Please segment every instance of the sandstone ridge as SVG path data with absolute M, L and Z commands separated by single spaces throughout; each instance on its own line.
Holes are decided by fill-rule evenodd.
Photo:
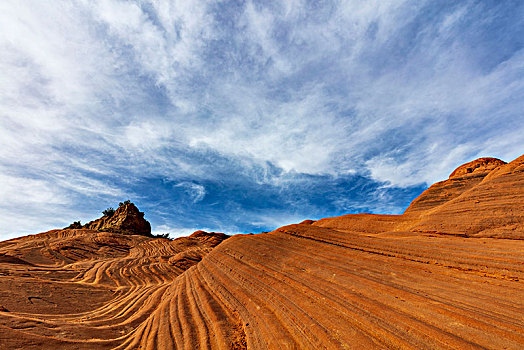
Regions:
M 449 179 L 453 179 L 462 177 L 467 176 L 479 176 L 486 175 L 493 170 L 498 168 L 503 165 L 508 163 L 496 158 L 486 157 L 484 158 L 480 158 L 462 165 L 457 168 L 450 174 Z
M 493 158 L 481 158 L 458 167 L 447 180 L 436 183 L 431 186 L 412 202 L 402 215 L 353 214 L 319 220 L 312 225 L 350 232 L 372 233 L 401 232 L 412 232 L 457 235 L 472 237 L 487 237 L 524 239 L 524 155 L 509 163 Z

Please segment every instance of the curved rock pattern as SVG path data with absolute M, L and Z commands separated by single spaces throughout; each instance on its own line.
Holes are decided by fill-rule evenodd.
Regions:
M 178 276 L 202 259 L 215 246 L 228 237 L 223 234 L 205 233 L 172 241 L 135 235 L 127 235 L 83 229 L 79 230 L 56 230 L 0 243 L 0 254 L 11 259 L 0 259 L 0 273 L 2 283 L 0 290 L 0 316 L 0 344 L 9 348 L 38 348 L 54 346 L 61 348 L 113 348 L 117 346 L 156 310 L 164 293 Z M 192 261 L 172 259 L 182 253 L 192 255 Z
M 454 349 L 461 348 L 522 349 L 524 344 L 524 241 L 522 237 L 524 218 L 523 197 L 524 161 L 523 157 L 507 164 L 491 159 L 482 159 L 458 168 L 449 179 L 430 187 L 400 216 L 357 214 L 286 226 L 269 233 L 233 236 L 199 231 L 190 236 L 173 241 L 83 229 L 57 230 L 0 243 L 0 344 L 8 348 L 119 349 L 279 349 L 408 348 Z

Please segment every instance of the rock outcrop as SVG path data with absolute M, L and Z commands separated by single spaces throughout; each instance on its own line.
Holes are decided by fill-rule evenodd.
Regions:
M 482 176 L 482 180 L 462 193 L 439 206 L 422 214 L 418 220 L 409 230 L 419 232 L 431 232 L 470 236 L 495 237 L 503 238 L 524 239 L 524 156 L 521 157 L 507 164 L 492 167 L 490 171 Z
M 402 215 L 353 214 L 319 220 L 312 225 L 348 232 L 375 234 L 390 232 L 411 232 L 486 237 L 524 239 L 524 155 L 509 163 L 493 158 L 481 158 L 460 166 L 445 180 L 431 186 L 412 202 Z
M 492 171 L 506 164 L 504 161 L 494 158 L 481 158 L 460 166 L 452 172 L 448 179 L 434 184 L 427 190 L 412 202 L 405 212 L 405 214 L 419 214 L 439 206 L 459 196 L 466 191 L 477 185 Z
M 457 168 L 450 174 L 449 179 L 471 178 L 478 177 L 484 177 L 493 170 L 494 170 L 508 163 L 496 158 L 486 157 L 484 158 L 480 158 L 462 165 Z
M 144 213 L 139 211 L 137 207 L 132 203 L 124 203 L 111 215 L 107 215 L 90 222 L 83 226 L 83 228 L 88 229 L 101 231 L 112 232 L 127 234 L 133 234 L 151 236 L 151 226 L 149 222 L 144 219 Z

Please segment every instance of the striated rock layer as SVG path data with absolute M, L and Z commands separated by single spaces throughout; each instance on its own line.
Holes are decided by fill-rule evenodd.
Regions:
M 218 233 L 200 233 L 196 235 L 172 240 L 83 229 L 73 230 L 56 230 L 6 241 L 0 244 L 0 348 L 13 349 L 49 348 L 80 349 L 114 348 L 123 342 L 125 338 L 141 325 L 158 306 L 166 290 L 186 270 L 197 263 L 217 245 L 230 236 Z
M 405 232 L 415 232 L 484 237 L 524 239 L 524 155 L 509 163 L 493 158 L 481 158 L 458 167 L 447 180 L 436 183 L 415 199 L 402 215 L 353 214 L 319 220 L 311 225 L 335 229 L 340 231 L 366 233 Z
M 414 231 L 456 234 L 463 234 L 469 236 L 500 237 L 524 239 L 524 155 L 507 164 L 495 168 L 483 177 L 482 181 L 456 197 L 423 214 L 418 222 L 410 228 Z
M 172 241 L 82 229 L 57 230 L 0 243 L 0 343 L 4 348 L 123 349 L 189 349 L 203 348 L 224 349 L 357 349 L 380 348 L 423 349 L 522 349 L 524 345 L 524 252 L 523 163 L 522 157 L 507 164 L 492 158 L 483 158 L 460 167 L 446 180 L 432 186 L 414 201 L 404 214 L 395 216 L 362 214 L 330 218 L 286 226 L 269 233 L 233 236 L 199 231 L 190 236 Z
M 465 164 L 453 171 L 448 180 L 439 182 L 433 185 L 420 196 L 414 200 L 406 210 L 404 214 L 419 214 L 439 206 L 459 196 L 466 191 L 477 185 L 493 170 L 507 163 L 495 158 L 481 158 Z

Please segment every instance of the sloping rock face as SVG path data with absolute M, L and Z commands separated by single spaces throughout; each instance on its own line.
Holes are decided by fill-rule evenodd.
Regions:
M 422 215 L 417 223 L 411 227 L 411 231 L 444 233 L 470 236 L 497 237 L 524 239 L 524 155 L 509 163 L 493 168 L 480 182 L 458 196 Z
M 404 222 L 404 218 L 399 215 L 385 215 L 369 214 L 352 214 L 344 215 L 339 217 L 325 218 L 312 223 L 313 226 L 325 227 L 348 232 L 356 232 L 373 234 L 390 231 L 400 223 Z
M 493 158 L 481 158 L 458 167 L 447 180 L 436 183 L 415 199 L 402 215 L 353 214 L 319 220 L 311 225 L 330 228 L 342 231 L 376 234 L 390 232 L 413 232 L 486 237 L 524 239 L 524 156 L 522 156 L 509 163 Z
M 412 202 L 405 212 L 405 214 L 420 214 L 443 204 L 459 196 L 466 191 L 477 185 L 492 171 L 506 164 L 505 162 L 495 158 L 481 158 L 465 164 L 453 171 L 448 180 L 442 181 L 434 184 L 427 190 Z
M 506 165 L 491 159 L 459 168 L 449 179 L 423 193 L 404 215 L 348 215 L 286 226 L 269 233 L 228 236 L 223 234 L 198 231 L 187 237 L 170 240 L 82 229 L 57 230 L 0 243 L 0 340 L 4 348 L 112 349 L 436 349 L 524 349 L 524 240 L 516 239 L 522 231 L 524 156 Z
M 151 227 L 149 222 L 144 219 L 144 213 L 139 211 L 137 207 L 132 203 L 127 203 L 119 207 L 112 216 L 106 216 L 90 222 L 83 226 L 84 228 L 94 230 L 123 233 L 126 234 L 134 234 L 150 236 L 151 234 Z
M 490 172 L 506 164 L 507 163 L 499 159 L 495 158 L 485 157 L 487 158 L 480 158 L 460 166 L 456 169 L 450 174 L 449 179 L 469 178 L 482 177 L 486 176 Z
M 507 164 L 503 161 L 495 158 L 481 158 L 462 165 L 452 172 L 448 179 L 434 184 L 413 201 L 402 215 L 353 214 L 344 215 L 339 217 L 325 218 L 313 223 L 314 226 L 325 227 L 348 232 L 354 232 L 375 234 L 387 232 L 400 231 L 417 231 L 426 230 L 436 232 L 439 230 L 425 226 L 418 226 L 421 216 L 427 215 L 432 210 L 460 196 L 467 191 L 480 184 L 489 173 Z M 437 219 L 439 223 L 443 220 Z

